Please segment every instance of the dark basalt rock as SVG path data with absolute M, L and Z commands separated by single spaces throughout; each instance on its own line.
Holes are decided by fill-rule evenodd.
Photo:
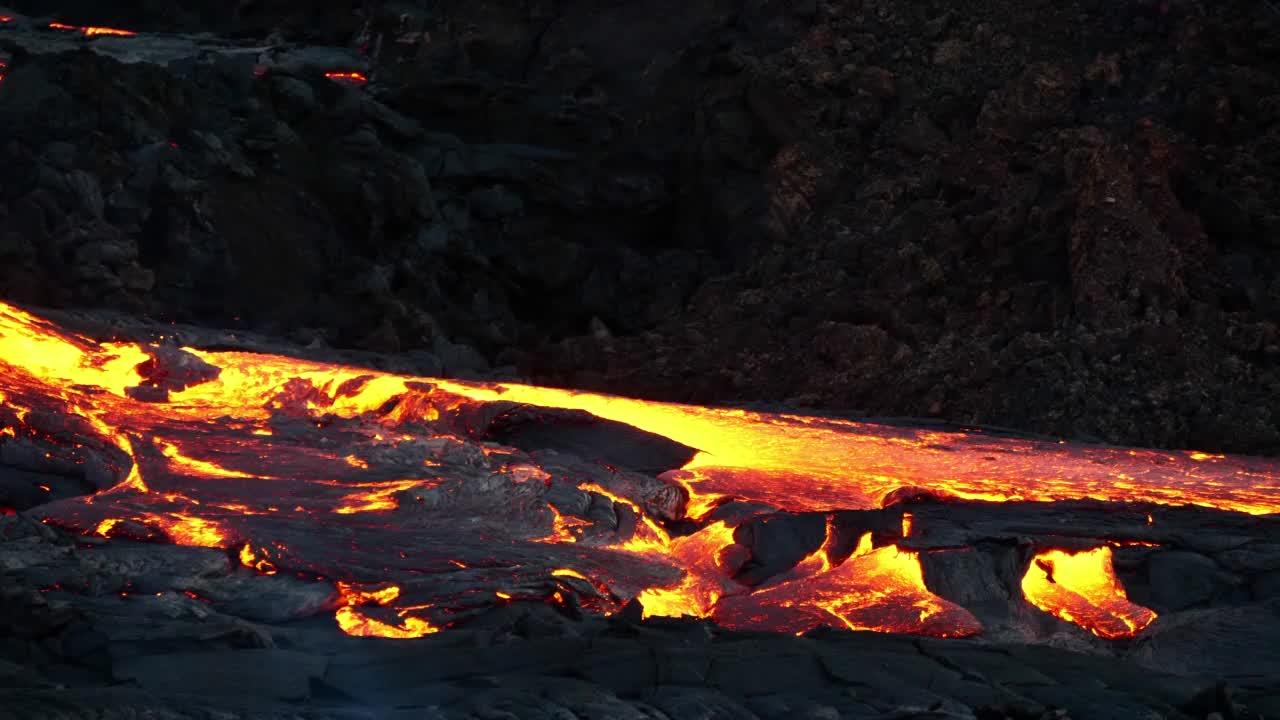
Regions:
M 1231 578 L 1210 559 L 1194 553 L 1176 552 L 1157 552 L 1147 558 L 1152 604 L 1161 609 L 1179 610 L 1207 603 L 1217 595 L 1226 595 L 1233 584 Z
M 488 437 L 495 441 L 533 453 L 544 451 L 562 452 L 598 461 L 609 466 L 651 475 L 681 468 L 691 460 L 698 451 L 668 439 L 619 423 L 603 421 L 587 413 L 539 408 L 519 408 L 498 415 L 488 426 Z
M 180 695 L 256 697 L 271 700 L 305 701 L 310 697 L 310 680 L 324 676 L 326 663 L 324 659 L 308 653 L 278 649 L 248 649 L 240 650 L 139 656 L 114 663 L 113 673 L 115 680 L 136 683 L 146 691 Z

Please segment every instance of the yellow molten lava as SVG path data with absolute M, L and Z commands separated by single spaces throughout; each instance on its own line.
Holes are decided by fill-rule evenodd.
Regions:
M 504 400 L 532 405 L 580 410 L 676 440 L 701 451 L 686 467 L 682 484 L 694 491 L 693 505 L 703 493 L 767 502 L 794 511 L 876 508 L 891 491 L 914 485 L 957 498 L 990 501 L 1087 499 L 1198 505 L 1254 514 L 1280 513 L 1280 489 L 1275 468 L 1256 471 L 1248 460 L 1236 458 L 1240 465 L 1212 475 L 1202 467 L 1188 467 L 1181 453 L 986 437 L 981 434 L 904 429 L 835 419 L 663 403 L 559 389 L 502 383 L 487 385 L 438 380 L 439 388 L 477 400 Z M 1114 483 L 1123 474 L 1130 482 Z
M 1112 639 L 1132 636 L 1148 626 L 1157 616 L 1155 612 L 1130 602 L 1114 571 L 1111 548 L 1104 546 L 1093 550 L 1074 553 L 1057 550 L 1042 552 L 1035 556 L 1021 583 L 1025 598 L 1035 606 L 1060 618 L 1083 627 L 1099 637 Z
M 111 532 L 121 521 L 115 518 L 109 518 L 100 522 L 94 529 L 94 533 L 102 537 L 109 537 Z
M 652 588 L 644 590 L 638 597 L 643 608 L 643 617 L 659 616 L 676 617 L 686 616 L 709 617 L 716 603 L 734 583 L 718 568 L 719 550 L 733 543 L 733 530 L 721 520 L 691 535 L 670 539 L 663 538 L 665 553 L 679 562 L 686 570 L 683 580 L 678 586 L 670 588 Z
M 267 558 L 265 550 L 261 550 L 255 551 L 250 543 L 245 543 L 241 548 L 238 554 L 239 559 L 242 565 L 253 569 L 263 574 L 270 575 L 277 573 L 277 569 L 273 563 Z
M 378 637 L 398 639 L 412 639 L 441 631 L 425 619 L 412 616 L 402 616 L 400 624 L 396 625 L 370 617 L 355 606 L 364 605 L 386 606 L 395 601 L 400 595 L 400 587 L 390 586 L 374 590 L 363 590 L 350 583 L 340 582 L 336 584 L 342 606 L 336 611 L 335 618 L 340 628 L 349 635 L 365 637 Z
M 925 585 L 917 554 L 892 545 L 872 550 L 871 533 L 863 535 L 853 555 L 842 564 L 808 577 L 757 591 L 748 597 L 725 598 L 716 606 L 713 616 L 719 623 L 731 628 L 762 626 L 781 631 L 802 633 L 822 625 L 842 626 L 854 630 L 910 632 L 945 637 L 963 637 L 981 632 L 980 622 L 965 609 L 933 594 Z
M 346 495 L 341 500 L 342 504 L 333 511 L 338 514 L 351 514 L 394 510 L 399 506 L 394 496 L 411 488 L 423 486 L 425 481 L 418 479 L 404 479 L 364 484 L 359 486 L 372 488 L 365 491 Z
M 228 539 L 220 528 L 214 522 L 201 518 L 179 513 L 157 517 L 156 522 L 161 526 L 172 541 L 176 544 L 189 546 L 217 548 L 225 547 Z
M 412 639 L 439 632 L 440 628 L 434 626 L 424 619 L 417 617 L 403 617 L 401 625 L 395 625 L 372 618 L 352 607 L 342 607 L 336 611 L 335 618 L 340 628 L 349 635 L 361 637 L 377 637 L 397 639 Z

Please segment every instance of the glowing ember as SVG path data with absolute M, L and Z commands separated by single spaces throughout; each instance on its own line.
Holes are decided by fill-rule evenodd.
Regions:
M 916 553 L 893 546 L 874 548 L 868 533 L 843 563 L 836 556 L 836 510 L 878 509 L 904 488 L 924 488 L 943 496 L 996 501 L 1088 498 L 1206 506 L 1258 514 L 1280 511 L 1279 467 L 1270 461 L 1212 455 L 1069 445 L 900 428 L 812 417 L 677 405 L 544 388 L 415 378 L 277 356 L 93 342 L 0 303 L 0 443 L 28 443 L 73 465 L 105 466 L 118 483 L 96 496 L 41 505 L 44 520 L 83 532 L 110 536 L 125 520 L 177 543 L 236 551 L 242 564 L 263 573 L 286 572 L 339 579 L 338 623 L 348 634 L 411 638 L 437 631 L 468 599 L 451 606 L 420 578 L 436 573 L 466 573 L 488 590 L 520 587 L 519 596 L 562 601 L 580 580 L 595 589 L 590 610 L 609 613 L 638 597 L 646 615 L 708 616 L 727 626 L 803 632 L 819 625 L 952 636 L 978 632 L 974 616 L 927 591 Z M 640 480 L 615 470 L 585 478 L 540 465 L 537 456 L 480 440 L 469 418 L 496 402 L 584 411 L 664 436 L 701 451 L 683 468 Z M 1024 580 L 1024 593 L 1036 605 L 1109 638 L 1134 633 L 1154 617 L 1125 601 L 1104 548 L 1081 556 L 1042 554 Z M 756 587 L 734 579 L 752 550 L 734 541 L 740 520 L 702 520 L 719 505 L 736 500 L 792 513 L 827 513 L 826 538 L 810 555 Z M 74 426 L 49 432 L 47 417 L 74 418 Z M 919 519 L 903 513 L 902 536 L 912 536 Z M 449 552 L 468 542 L 472 555 Z M 398 583 L 366 584 L 379 576 Z
M 1153 611 L 1130 602 L 1115 575 L 1110 547 L 1101 547 L 1093 550 L 1073 554 L 1058 550 L 1043 552 L 1035 557 L 1022 581 L 1022 590 L 1027 600 L 1037 607 L 1062 619 L 1077 624 L 1102 638 L 1117 638 L 1130 637 L 1148 626 L 1158 616 Z

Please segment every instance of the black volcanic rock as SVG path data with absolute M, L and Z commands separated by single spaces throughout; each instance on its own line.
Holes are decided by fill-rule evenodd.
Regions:
M 1178 610 L 1205 603 L 1218 594 L 1224 594 L 1224 586 L 1229 588 L 1232 584 L 1229 576 L 1225 573 L 1210 559 L 1196 553 L 1176 552 L 1159 552 L 1151 555 L 1148 560 L 1148 568 L 1153 603 L 1162 608 Z
M 268 648 L 180 654 L 173 653 L 135 657 L 115 663 L 113 670 L 115 679 L 126 682 L 133 681 L 147 691 L 206 696 L 254 697 L 270 700 L 306 700 L 310 697 L 312 679 L 323 676 L 326 665 L 325 660 L 308 653 Z
M 290 334 L 303 343 L 434 353 L 448 375 L 507 365 L 544 381 L 681 400 L 767 399 L 895 416 L 932 415 L 1116 442 L 1258 452 L 1276 450 L 1277 289 L 1267 239 L 1277 234 L 1269 159 L 1279 81 L 1267 61 L 1272 15 L 1146 3 L 1138 10 L 1011 8 L 985 2 L 961 19 L 936 6 L 901 12 L 752 2 L 732 13 L 715 3 L 605 4 L 584 0 L 553 8 L 466 3 L 292 3 L 285 0 L 106 7 L 69 0 L 55 8 L 59 21 L 143 30 L 139 38 L 84 38 L 16 17 L 0 35 L 7 56 L 0 123 L 8 128 L 0 226 L 0 294 L 28 302 L 141 310 L 165 318 Z M 373 82 L 330 81 L 324 73 L 355 71 Z M 51 8 L 21 1 L 14 10 L 43 17 Z M 146 36 L 147 32 L 222 34 L 238 42 L 185 35 Z
M 656 475 L 681 468 L 691 460 L 697 451 L 666 438 L 619 423 L 603 421 L 585 412 L 557 411 L 539 408 L 519 408 L 500 414 L 488 426 L 489 437 L 495 441 L 533 453 L 549 450 L 571 454 L 597 461 L 607 465 L 640 473 Z

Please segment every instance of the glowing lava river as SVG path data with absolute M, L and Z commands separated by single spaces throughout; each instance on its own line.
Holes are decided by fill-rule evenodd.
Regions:
M 5 465 L 77 477 L 89 494 L 52 500 L 26 511 L 52 525 L 87 535 L 223 548 L 249 570 L 333 584 L 333 599 L 325 608 L 348 634 L 411 638 L 437 631 L 502 602 L 537 601 L 608 614 L 637 598 L 646 615 L 709 617 L 724 626 L 800 633 L 821 626 L 947 636 L 973 635 L 984 629 L 972 612 L 933 593 L 926 583 L 911 516 L 898 510 L 893 530 L 858 524 L 859 512 L 889 514 L 902 499 L 923 495 L 954 504 L 1081 500 L 1214 508 L 1236 514 L 1262 515 L 1280 511 L 1280 463 L 1261 459 L 1069 444 L 870 424 L 817 417 L 676 405 L 537 387 L 408 377 L 275 355 L 90 340 L 0 303 L 0 459 Z M 1029 604 L 1104 638 L 1130 637 L 1152 622 L 1156 614 L 1128 600 L 1113 571 L 1110 545 L 1087 548 L 1042 549 L 1027 559 L 1020 591 Z M 820 531 L 796 556 L 782 563 L 760 556 L 765 520 L 812 516 Z

